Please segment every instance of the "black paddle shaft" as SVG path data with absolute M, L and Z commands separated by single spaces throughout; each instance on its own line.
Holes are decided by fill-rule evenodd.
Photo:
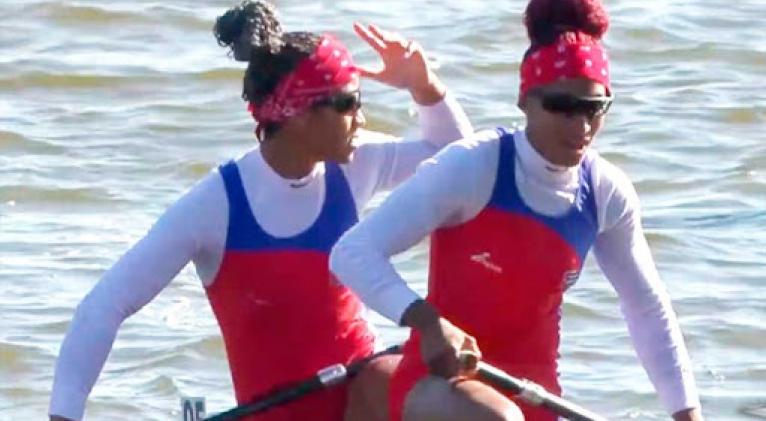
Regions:
M 310 378 L 292 385 L 280 388 L 261 397 L 256 398 L 245 404 L 240 405 L 228 411 L 207 418 L 203 421 L 226 421 L 237 420 L 243 417 L 267 411 L 272 408 L 286 404 L 314 392 L 341 384 L 357 375 L 369 362 L 383 355 L 401 353 L 401 346 L 396 345 L 345 366 L 338 364 L 324 368 Z
M 541 406 L 567 419 L 575 421 L 607 421 L 606 418 L 602 417 L 587 410 L 554 394 L 547 391 L 541 386 L 527 380 L 518 379 L 486 363 L 479 362 L 477 368 L 478 377 L 492 385 L 500 389 L 506 390 L 518 396 L 526 402 L 536 406 Z

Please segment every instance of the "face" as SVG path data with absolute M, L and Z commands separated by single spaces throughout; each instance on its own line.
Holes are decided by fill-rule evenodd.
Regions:
M 306 145 L 312 155 L 319 161 L 328 160 L 343 163 L 349 162 L 355 149 L 354 142 L 357 130 L 365 124 L 365 119 L 361 109 L 361 100 L 358 79 L 334 94 L 319 101 L 306 115 L 307 132 Z
M 611 103 L 611 98 L 607 96 L 607 90 L 604 85 L 585 79 L 572 79 L 553 83 L 529 92 L 525 98 L 521 99 L 519 105 L 527 117 L 527 132 L 530 142 L 543 157 L 553 164 L 570 167 L 579 165 L 585 153 L 604 123 L 605 115 Z

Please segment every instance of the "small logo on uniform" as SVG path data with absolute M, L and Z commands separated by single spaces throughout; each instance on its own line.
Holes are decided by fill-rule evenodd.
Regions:
M 503 274 L 503 268 L 496 264 L 491 261 L 491 253 L 487 252 L 475 254 L 470 256 L 470 260 L 474 262 L 478 263 L 483 266 L 487 269 L 493 272 L 499 274 Z
M 564 273 L 562 281 L 565 291 L 567 290 L 575 284 L 579 278 L 580 274 L 580 270 L 569 270 Z

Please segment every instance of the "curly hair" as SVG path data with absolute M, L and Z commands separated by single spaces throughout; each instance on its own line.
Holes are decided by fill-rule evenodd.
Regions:
M 307 32 L 284 32 L 278 19 L 276 7 L 263 0 L 243 0 L 239 5 L 231 8 L 217 18 L 213 31 L 219 45 L 229 48 L 235 60 L 249 63 L 244 76 L 242 98 L 257 105 L 262 104 L 273 92 L 281 80 L 295 69 L 300 62 L 315 51 L 321 39 L 320 35 Z M 280 127 L 272 123 L 263 128 L 267 137 L 274 133 Z
M 246 101 L 260 104 L 272 93 L 283 77 L 293 71 L 299 63 L 316 49 L 321 39 L 319 35 L 306 32 L 283 32 L 277 16 L 276 8 L 268 2 L 260 0 L 255 1 L 244 0 L 241 4 L 230 9 L 217 19 L 214 29 L 214 33 L 219 45 L 231 48 L 235 60 L 249 62 L 245 73 L 242 98 Z

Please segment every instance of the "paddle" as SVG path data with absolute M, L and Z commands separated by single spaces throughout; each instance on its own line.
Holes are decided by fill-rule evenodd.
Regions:
M 480 361 L 477 363 L 477 376 L 494 387 L 513 393 L 526 402 L 536 406 L 541 406 L 551 411 L 564 418 L 575 421 L 607 421 L 606 418 L 597 415 L 546 390 L 541 386 L 528 380 L 516 378 L 495 367 Z
M 251 402 L 239 405 L 230 410 L 204 419 L 204 421 L 218 421 L 237 420 L 246 416 L 264 412 L 270 409 L 293 401 L 314 392 L 341 384 L 358 374 L 367 363 L 383 355 L 401 353 L 401 345 L 395 345 L 387 349 L 351 363 L 347 366 L 336 364 L 319 370 L 316 375 L 286 387 L 280 388 L 261 397 L 255 398 Z

